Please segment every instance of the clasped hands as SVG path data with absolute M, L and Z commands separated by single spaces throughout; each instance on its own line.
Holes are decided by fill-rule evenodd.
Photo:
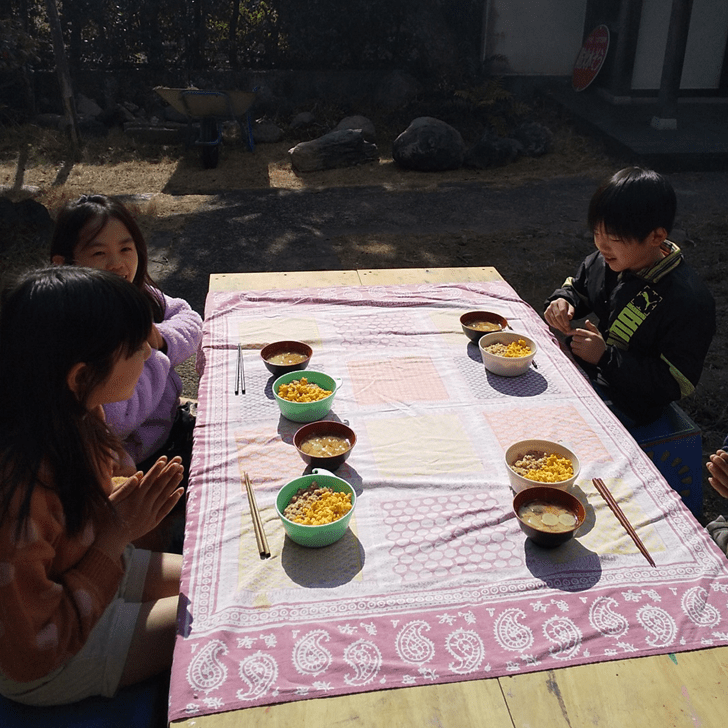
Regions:
M 547 308 L 544 314 L 544 318 L 549 325 L 566 335 L 572 337 L 571 344 L 571 349 L 573 353 L 585 362 L 596 365 L 606 350 L 606 343 L 598 329 L 591 321 L 586 320 L 583 328 L 571 328 L 571 324 L 574 314 L 574 306 L 564 299 L 560 298 L 552 302 Z
M 117 517 L 104 519 L 96 539 L 96 546 L 113 558 L 119 557 L 126 545 L 145 535 L 156 527 L 172 509 L 183 495 L 183 490 L 180 486 L 184 470 L 179 456 L 169 460 L 163 455 L 146 473 L 139 472 L 128 478 L 111 492 L 109 498 L 115 509 Z

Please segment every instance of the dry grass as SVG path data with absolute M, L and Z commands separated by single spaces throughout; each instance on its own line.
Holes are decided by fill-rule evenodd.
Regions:
M 14 197 L 30 194 L 52 210 L 65 200 L 92 190 L 104 190 L 107 194 L 122 195 L 136 194 L 159 197 L 157 208 L 160 215 L 178 212 L 179 208 L 170 197 L 185 195 L 212 195 L 225 190 L 277 188 L 294 190 L 357 186 L 373 186 L 399 190 L 426 189 L 454 183 L 478 182 L 498 187 L 519 185 L 531 180 L 583 174 L 599 175 L 613 169 L 613 163 L 594 143 L 574 133 L 569 126 L 556 119 L 554 152 L 541 158 L 522 158 L 510 166 L 480 170 L 462 169 L 427 175 L 400 168 L 392 161 L 391 148 L 396 132 L 390 130 L 378 140 L 380 155 L 379 161 L 355 168 L 337 169 L 299 175 L 291 169 L 288 150 L 297 143 L 295 139 L 274 144 L 258 145 L 253 155 L 242 143 L 222 147 L 220 163 L 216 169 L 202 170 L 198 150 L 184 146 L 166 147 L 140 144 L 114 128 L 106 138 L 86 140 L 80 162 L 68 164 L 69 146 L 63 134 L 31 125 L 8 128 L 0 143 L 0 187 Z

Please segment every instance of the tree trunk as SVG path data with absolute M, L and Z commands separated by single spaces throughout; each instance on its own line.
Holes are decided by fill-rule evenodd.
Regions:
M 159 0 L 147 0 L 147 2 L 142 3 L 140 11 L 140 26 L 148 26 L 147 55 L 147 60 L 150 68 L 162 70 L 164 66 L 164 52 L 162 34 L 160 23 L 160 4 Z
M 46 4 L 53 43 L 55 58 L 64 110 L 69 123 L 68 127 L 74 161 L 78 161 L 80 157 L 80 142 L 74 101 L 68 65 L 66 57 L 61 25 L 57 7 L 56 0 L 46 0 Z
M 232 69 L 237 70 L 238 66 L 237 37 L 237 31 L 240 13 L 239 4 L 239 0 L 233 0 L 233 7 L 229 27 L 229 61 Z

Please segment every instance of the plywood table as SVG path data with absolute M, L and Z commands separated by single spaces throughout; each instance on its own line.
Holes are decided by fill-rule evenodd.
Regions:
M 444 684 L 407 687 L 262 706 L 175 721 L 177 728 L 279 728 L 350 725 L 363 728 L 435 726 L 439 728 L 529 728 L 537 727 L 662 728 L 673 726 L 723 728 L 728 720 L 728 647 L 715 647 L 702 650 L 611 661 L 517 675 Z M 220 274 L 210 276 L 210 291 L 239 291 L 346 286 L 383 286 L 403 284 L 494 281 L 500 278 L 495 268 L 457 268 L 449 269 L 417 269 Z M 728 630 L 726 623 L 716 629 Z

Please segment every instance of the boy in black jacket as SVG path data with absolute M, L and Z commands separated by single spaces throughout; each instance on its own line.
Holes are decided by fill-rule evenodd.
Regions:
M 593 379 L 608 390 L 608 394 L 616 406 L 639 424 L 656 419 L 668 404 L 692 393 L 699 379 L 706 354 L 715 331 L 715 302 L 707 288 L 685 261 L 679 248 L 667 239 L 676 213 L 676 195 L 670 183 L 655 171 L 627 168 L 618 172 L 600 186 L 591 199 L 587 220 L 598 249 L 584 260 L 574 277 L 570 277 L 547 299 L 544 318 L 552 327 L 571 337 L 571 349 Z M 571 319 L 581 319 L 591 314 L 598 316 L 598 326 L 587 319 L 583 327 L 571 329 Z

